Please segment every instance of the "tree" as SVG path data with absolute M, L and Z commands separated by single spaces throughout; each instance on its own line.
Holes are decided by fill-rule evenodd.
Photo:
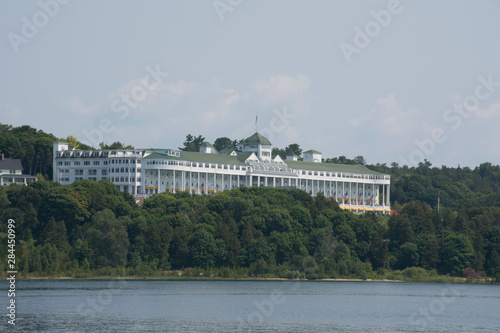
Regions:
M 278 155 L 285 161 L 287 153 L 285 149 L 277 148 L 276 147 L 272 149 L 272 158 L 276 157 Z
M 357 164 L 365 165 L 366 163 L 366 159 L 361 155 L 359 155 L 354 157 L 354 162 Z
M 79 143 L 76 137 L 72 136 L 73 135 L 68 135 L 66 139 L 70 148 L 73 147 L 76 149 L 80 148 L 79 147 Z
M 299 144 L 295 143 L 294 144 L 290 144 L 289 146 L 285 148 L 286 154 L 288 154 L 292 153 L 300 157 L 302 154 L 302 149 L 301 149 Z
M 100 145 L 100 149 L 104 150 L 119 149 L 134 149 L 134 147 L 130 145 L 125 146 L 124 144 L 119 141 L 115 141 L 117 142 L 114 142 L 110 145 L 108 145 L 103 142 L 98 145 Z
M 200 228 L 192 234 L 190 238 L 188 243 L 191 260 L 194 266 L 201 267 L 214 267 L 220 253 L 219 252 L 218 245 L 213 237 L 209 232 L 204 229 Z
M 441 268 L 441 272 L 446 274 L 448 273 L 456 276 L 460 276 L 463 270 L 468 266 L 475 254 L 474 249 L 469 239 L 465 235 L 453 233 L 446 237 L 440 250 Z
M 215 140 L 214 145 L 215 149 L 220 152 L 221 150 L 226 149 L 231 149 L 236 150 L 237 146 L 236 145 L 236 141 L 232 141 L 230 138 L 226 137 L 220 137 Z
M 92 250 L 92 255 L 93 267 L 101 267 L 112 266 L 110 267 L 124 266 L 126 262 L 129 245 L 130 245 L 128 237 L 126 225 L 123 220 L 117 219 L 111 210 L 107 209 L 95 214 L 92 218 L 92 224 L 86 233 L 89 245 Z
M 184 143 L 183 142 L 184 147 L 179 149 L 183 151 L 188 151 L 199 152 L 201 144 L 204 142 L 205 138 L 200 135 L 197 137 L 192 136 L 194 135 L 188 134 Z
M 406 242 L 400 247 L 399 252 L 399 256 L 397 264 L 397 268 L 402 269 L 409 267 L 417 266 L 419 262 L 420 257 L 418 253 L 418 249 L 417 245 L 411 242 Z

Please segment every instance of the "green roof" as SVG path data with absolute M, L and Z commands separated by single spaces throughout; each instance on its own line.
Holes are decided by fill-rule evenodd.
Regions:
M 320 154 L 322 153 L 316 150 L 311 150 L 313 149 L 309 150 L 302 153 L 311 153 L 316 154 Z
M 257 132 L 251 136 L 246 139 L 241 143 L 246 144 L 252 144 L 267 145 L 271 145 L 271 142 L 266 138 Z
M 332 172 L 349 173 L 356 174 L 366 174 L 383 175 L 381 173 L 371 170 L 364 166 L 360 165 L 335 164 L 333 163 L 319 163 L 287 160 L 283 160 L 289 167 L 293 169 L 304 170 L 323 171 Z
M 235 165 L 246 165 L 244 162 L 249 155 L 248 153 L 247 157 L 241 160 L 239 156 L 235 156 L 219 154 L 209 154 L 196 152 L 184 151 L 180 151 L 180 157 L 154 152 L 143 159 L 163 159 L 178 160 L 195 162 L 210 163 L 230 164 Z M 238 153 L 239 154 L 246 155 L 245 153 Z M 245 156 L 241 156 L 242 158 Z
M 161 159 L 178 160 L 194 162 L 209 163 L 240 165 L 247 165 L 243 162 L 253 153 L 249 152 L 245 153 L 238 152 L 236 156 L 217 154 L 210 154 L 186 151 L 180 151 L 180 156 L 171 156 L 161 153 L 156 152 L 152 153 L 143 159 Z M 319 163 L 298 161 L 284 160 L 284 161 L 290 168 L 298 170 L 306 170 L 319 171 L 334 172 L 358 174 L 366 174 L 383 175 L 381 173 L 371 170 L 364 166 L 360 165 L 332 164 L 334 163 Z

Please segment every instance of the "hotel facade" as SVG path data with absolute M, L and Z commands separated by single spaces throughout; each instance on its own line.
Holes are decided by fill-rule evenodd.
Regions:
M 83 150 L 69 149 L 68 143 L 61 141 L 55 141 L 53 151 L 53 180 L 67 185 L 79 180 L 88 179 L 93 181 L 108 180 L 115 184 L 119 190 L 130 193 L 136 197 L 147 197 L 156 193 L 166 193 L 187 192 L 195 194 L 210 194 L 233 188 L 257 186 L 266 186 L 278 188 L 299 188 L 313 195 L 321 192 L 324 196 L 334 198 L 342 209 L 360 213 L 372 211 L 381 214 L 388 214 L 390 210 L 390 176 L 373 171 L 361 165 L 351 165 L 323 163 L 320 152 L 313 150 L 303 151 L 303 160 L 299 161 L 297 156 L 287 156 L 284 161 L 279 155 L 272 159 L 272 146 L 269 140 L 257 132 L 240 143 L 236 150 L 226 150 L 219 152 L 209 143 L 204 143 L 198 152 L 183 151 L 172 149 L 135 149 Z

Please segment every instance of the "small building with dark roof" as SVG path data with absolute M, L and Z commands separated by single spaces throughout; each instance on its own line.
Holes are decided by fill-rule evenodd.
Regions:
M 37 180 L 37 177 L 29 175 L 23 174 L 23 169 L 22 164 L 20 159 L 5 158 L 4 154 L 1 154 L 0 165 L 0 185 L 6 185 L 15 184 L 26 185 Z

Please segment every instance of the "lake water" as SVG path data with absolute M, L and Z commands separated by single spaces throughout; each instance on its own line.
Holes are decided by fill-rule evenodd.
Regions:
M 300 281 L 160 281 L 138 280 L 37 280 L 16 282 L 16 327 L 7 324 L 8 288 L 7 281 L 0 282 L 0 301 L 2 312 L 1 332 L 324 332 L 500 332 L 500 286 L 490 285 L 452 285 L 415 283 Z

